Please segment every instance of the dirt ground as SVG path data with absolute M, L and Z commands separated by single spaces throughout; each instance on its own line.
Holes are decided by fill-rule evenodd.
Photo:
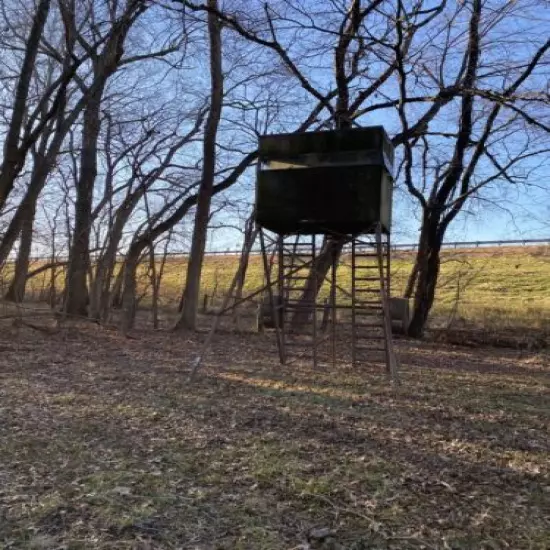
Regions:
M 186 374 L 202 335 L 136 331 L 129 340 L 116 332 L 89 325 L 66 327 L 54 335 L 6 324 L 0 329 L 0 549 L 257 549 L 264 550 L 317 549 L 549 549 L 550 543 L 550 368 L 548 355 L 487 348 L 470 349 L 438 344 L 398 342 L 403 384 L 399 390 L 387 386 L 381 366 L 319 368 L 315 373 L 308 365 L 278 366 L 272 336 L 221 334 L 197 381 L 190 386 Z

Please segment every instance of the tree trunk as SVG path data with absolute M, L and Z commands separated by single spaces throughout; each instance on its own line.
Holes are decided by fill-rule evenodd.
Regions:
M 417 281 L 420 257 L 420 250 L 418 250 L 415 256 L 415 260 L 410 274 L 409 275 L 406 288 L 403 297 L 409 299 L 412 297 Z
M 145 245 L 141 246 L 137 246 L 130 250 L 126 258 L 124 266 L 124 271 L 122 285 L 122 314 L 121 325 L 122 331 L 125 335 L 134 325 L 136 313 L 136 273 L 142 251 Z
M 30 219 L 31 221 L 31 226 L 35 216 L 36 205 L 40 194 L 45 184 L 53 162 L 53 159 L 59 148 L 51 155 L 49 151 L 47 157 L 40 153 L 34 154 L 34 163 L 29 186 L 25 195 L 18 207 L 0 243 L 0 267 L 4 264 L 12 249 L 20 233 Z
M 197 205 L 198 193 L 184 199 L 180 206 L 166 219 L 153 227 L 149 227 L 145 233 L 133 241 L 130 247 L 125 261 L 122 279 L 123 290 L 122 295 L 123 318 L 121 324 L 124 330 L 132 328 L 135 317 L 135 309 L 136 271 L 142 252 L 149 243 L 153 242 L 166 232 L 171 230 L 176 224 L 180 222 L 193 206 Z M 223 181 L 216 184 L 213 189 L 213 196 L 231 187 L 257 157 L 257 153 L 253 152 L 245 156 L 229 175 Z M 163 214 L 157 214 L 160 218 Z
M 66 278 L 64 311 L 68 314 L 86 316 L 88 312 L 88 291 L 87 278 L 90 267 L 90 257 L 89 244 L 92 224 L 94 219 L 92 210 L 94 185 L 97 175 L 97 158 L 98 140 L 101 124 L 100 115 L 103 96 L 108 79 L 116 72 L 124 51 L 124 42 L 132 24 L 147 8 L 146 2 L 128 2 L 125 10 L 117 20 L 113 22 L 111 30 L 101 54 L 93 59 L 94 80 L 87 91 L 89 95 L 83 116 L 81 157 L 79 174 L 76 185 L 75 222 L 74 234 L 69 253 L 69 261 Z
M 36 181 L 34 177 L 31 177 L 31 181 L 27 193 L 19 205 L 6 230 L 0 243 L 0 266 L 3 266 L 11 252 L 16 241 L 20 234 L 27 224 L 28 219 L 34 220 L 36 205 L 39 194 L 43 187 L 43 183 L 37 186 L 33 185 Z M 44 183 L 46 179 L 44 176 Z
M 210 211 L 210 207 L 214 184 L 216 156 L 216 146 L 217 132 L 221 115 L 223 99 L 223 81 L 221 35 L 221 26 L 215 14 L 208 13 L 208 26 L 210 49 L 211 92 L 210 109 L 205 128 L 205 134 L 203 144 L 203 158 L 202 179 L 198 194 L 198 198 L 193 235 L 183 298 L 183 307 L 181 316 L 176 325 L 178 329 L 186 328 L 196 330 L 197 315 L 200 297 L 200 281 L 204 256 Z M 218 5 L 217 0 L 208 0 L 208 7 L 217 11 Z
M 443 237 L 440 227 L 440 218 L 434 210 L 429 209 L 424 212 L 416 266 L 412 268 L 417 270 L 412 319 L 408 331 L 409 336 L 420 339 L 424 333 L 430 312 L 434 302 L 436 288 L 440 270 L 440 254 Z
M 235 301 L 242 299 L 243 290 L 249 263 L 250 252 L 258 234 L 258 230 L 256 230 L 254 215 L 253 215 L 246 221 L 243 244 L 241 252 L 240 264 L 242 267 L 239 271 L 239 277 L 236 283 L 235 293 Z
M 255 226 L 254 215 L 252 215 L 247 222 L 245 228 L 244 238 L 235 285 L 234 298 L 234 303 L 239 302 L 242 298 L 250 257 L 250 253 L 252 249 L 253 245 L 257 238 L 259 231 Z M 239 315 L 238 308 L 233 309 L 233 319 L 238 330 L 240 330 Z
M 102 317 L 102 307 L 104 294 L 108 296 L 113 271 L 115 266 L 116 254 L 114 260 L 111 254 L 108 254 L 108 248 L 98 257 L 94 279 L 90 286 L 89 301 L 89 317 L 94 320 L 100 321 Z
M 304 305 L 314 300 L 324 283 L 333 262 L 337 263 L 344 245 L 348 239 L 344 238 L 338 238 L 327 236 L 324 240 L 321 250 L 314 264 L 311 268 L 302 294 L 300 300 Z M 306 307 L 298 308 L 292 319 L 292 328 L 297 329 L 308 321 L 310 309 Z
M 88 308 L 88 294 L 87 279 L 90 262 L 89 251 L 89 241 L 91 217 L 91 197 L 87 196 L 82 190 L 77 190 L 77 197 L 75 211 L 75 223 L 74 236 L 69 255 L 69 261 L 66 278 L 66 289 L 64 310 L 68 315 L 83 316 L 87 316 Z
M 110 298 L 110 288 L 112 279 L 116 264 L 116 258 L 119 245 L 123 235 L 124 228 L 139 201 L 144 194 L 140 192 L 128 196 L 117 211 L 114 222 L 109 234 L 107 245 L 98 260 L 96 269 L 95 278 L 90 290 L 90 318 L 97 320 L 104 319 L 109 308 Z
M 153 326 L 154 330 L 158 329 L 158 302 L 159 292 L 157 272 L 156 266 L 155 249 L 154 245 L 149 246 L 149 273 L 151 289 L 151 310 Z
M 101 318 L 104 322 L 107 320 L 110 308 L 120 309 L 122 306 L 122 294 L 124 275 L 124 263 L 120 268 L 120 269 L 116 276 L 113 284 L 112 289 L 109 295 L 109 302 L 105 306 L 101 313 Z
M 69 261 L 66 279 L 66 288 L 64 310 L 68 315 L 86 316 L 88 312 L 88 293 L 87 278 L 90 265 L 90 258 L 89 245 L 92 220 L 93 191 L 97 173 L 97 147 L 100 128 L 100 109 L 104 86 L 99 86 L 85 109 L 82 133 L 82 145 L 80 169 L 76 187 L 75 220 L 74 236 L 69 253 Z
M 33 237 L 33 226 L 36 208 L 36 201 L 30 205 L 27 218 L 24 221 L 21 230 L 20 244 L 17 257 L 14 276 L 4 299 L 18 303 L 24 300 L 28 271 L 30 255 Z

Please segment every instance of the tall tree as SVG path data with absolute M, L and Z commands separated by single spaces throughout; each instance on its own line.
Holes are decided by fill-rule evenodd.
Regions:
M 60 4 L 65 19 L 79 42 L 89 53 L 92 65 L 92 80 L 89 87 L 92 91 L 89 96 L 83 115 L 79 174 L 76 181 L 75 222 L 74 235 L 69 254 L 69 262 L 66 276 L 64 310 L 67 314 L 86 316 L 88 312 L 88 290 L 87 279 L 90 267 L 90 257 L 89 248 L 92 219 L 93 195 L 97 172 L 98 139 L 101 125 L 101 106 L 108 79 L 115 73 L 121 62 L 124 51 L 124 44 L 129 31 L 137 19 L 147 8 L 147 3 L 143 0 L 128 0 L 120 14 L 116 15 L 116 2 L 108 12 L 111 17 L 109 32 L 103 37 L 104 46 L 97 54 L 81 31 L 76 21 L 74 0 L 63 0 Z
M 489 94 L 479 86 L 480 74 L 483 67 L 482 25 L 483 5 L 480 0 L 473 0 L 472 5 L 465 61 L 466 70 L 460 108 L 455 114 L 457 119 L 456 130 L 447 129 L 446 138 L 452 140 L 453 145 L 448 158 L 438 159 L 441 155 L 436 152 L 438 139 L 432 140 L 429 135 L 414 146 L 410 145 L 403 160 L 405 184 L 421 208 L 420 234 L 416 257 L 405 294 L 414 298 L 413 315 L 409 329 L 410 336 L 419 337 L 423 335 L 435 297 L 441 261 L 440 252 L 447 230 L 466 205 L 492 184 L 498 184 L 502 195 L 502 184 L 516 187 L 523 178 L 515 169 L 527 166 L 550 152 L 550 128 L 541 128 L 541 124 L 532 123 L 523 103 L 529 104 L 538 94 L 518 94 L 518 90 L 529 81 L 550 51 L 550 40 L 546 40 L 535 52 L 515 69 L 507 68 L 503 87 L 499 90 L 493 88 Z M 541 141 L 531 135 L 532 131 L 525 126 L 533 126 L 549 135 Z M 422 183 L 422 187 L 415 185 L 415 175 Z M 406 79 L 405 71 L 400 70 L 403 84 Z M 406 127 L 406 116 L 403 110 L 402 121 Z
M 204 131 L 202 168 L 201 182 L 198 193 L 194 227 L 183 298 L 183 307 L 180 319 L 176 325 L 177 328 L 195 329 L 200 295 L 200 284 L 210 213 L 210 208 L 216 169 L 216 153 L 218 129 L 222 112 L 224 90 L 223 80 L 221 23 L 214 12 L 218 9 L 218 0 L 207 0 L 207 6 L 212 10 L 207 15 L 211 88 L 210 95 L 210 107 Z
M 147 128 L 131 146 L 127 146 L 112 163 L 107 177 L 113 178 L 119 160 L 128 154 L 133 156 L 130 166 L 130 173 L 124 185 L 127 191 L 119 207 L 114 210 L 108 233 L 105 238 L 105 245 L 97 259 L 94 279 L 91 286 L 90 297 L 90 318 L 106 320 L 109 308 L 111 283 L 116 264 L 116 257 L 122 238 L 124 229 L 140 201 L 147 198 L 147 193 L 167 171 L 174 158 L 182 148 L 191 143 L 202 127 L 205 110 L 199 109 L 190 130 L 181 135 L 171 132 L 159 135 L 155 130 Z M 106 147 L 110 146 L 110 132 L 106 137 Z
M 66 136 L 79 117 L 87 101 L 86 95 L 81 96 L 71 108 L 67 108 L 68 101 L 72 91 L 65 86 L 60 92 L 56 100 L 58 105 L 56 116 L 50 119 L 51 102 L 45 95 L 40 102 L 41 108 L 38 120 L 39 124 L 45 123 L 39 141 L 32 146 L 32 169 L 28 184 L 22 198 L 19 202 L 7 228 L 0 241 L 0 267 L 4 264 L 21 230 L 25 229 L 26 235 L 24 240 L 28 242 L 29 231 L 33 224 L 38 199 L 47 181 L 48 176 L 58 160 L 59 153 Z M 43 82 L 38 74 L 35 75 L 35 81 L 40 91 L 50 89 L 55 77 L 57 66 L 61 67 L 61 74 L 68 72 L 75 56 L 76 39 L 69 34 L 60 41 L 59 47 L 55 49 L 55 55 L 47 58 L 45 64 L 45 77 Z M 22 246 L 18 254 L 18 263 L 20 267 L 17 271 L 19 275 L 16 285 L 21 289 L 26 276 L 23 266 L 28 264 L 28 258 L 24 259 L 25 251 L 30 252 L 30 246 Z

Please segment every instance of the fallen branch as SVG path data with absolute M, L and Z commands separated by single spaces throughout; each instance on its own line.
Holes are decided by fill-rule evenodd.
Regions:
M 25 326 L 49 335 L 53 335 L 59 333 L 59 328 L 53 328 L 41 326 L 35 324 L 28 321 L 24 321 L 21 317 L 15 317 L 13 321 L 13 326 L 18 327 Z

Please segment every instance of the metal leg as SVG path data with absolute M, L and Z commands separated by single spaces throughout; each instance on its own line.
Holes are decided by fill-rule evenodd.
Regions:
M 278 268 L 278 293 L 280 301 L 281 313 L 277 320 L 281 320 L 280 334 L 282 349 L 283 349 L 284 363 L 286 363 L 286 322 L 287 310 L 286 306 L 288 299 L 288 295 L 286 294 L 284 282 L 285 282 L 284 257 L 284 240 L 282 236 L 279 236 L 277 240 Z
M 357 338 L 356 315 L 356 241 L 354 238 L 352 241 L 352 256 L 351 260 L 352 278 L 352 294 L 351 298 L 352 302 L 351 306 L 352 323 L 351 321 L 352 335 L 352 365 L 356 367 L 357 359 Z
M 332 365 L 334 369 L 336 366 L 336 331 L 337 313 L 336 294 L 337 284 L 336 280 L 337 272 L 337 265 L 338 259 L 335 253 L 332 258 L 331 276 L 330 300 L 332 317 L 331 330 Z
M 317 312 L 316 308 L 317 300 L 317 293 L 313 291 L 313 295 L 311 298 L 312 331 L 312 346 L 313 364 L 313 368 L 316 369 L 318 357 L 317 356 Z M 312 235 L 311 245 L 311 249 L 312 267 L 314 275 L 315 289 L 317 285 L 316 266 L 316 244 L 315 235 Z
M 285 365 L 285 353 L 283 341 L 281 337 L 281 328 L 279 325 L 279 303 L 276 307 L 271 280 L 271 276 L 265 243 L 264 234 L 263 230 L 260 230 L 260 240 L 263 262 L 265 276 L 268 287 L 268 291 L 272 316 L 274 320 L 276 335 L 277 346 L 279 355 L 280 363 Z
M 381 296 L 383 315 L 383 327 L 385 339 L 386 355 L 386 370 L 388 379 L 398 386 L 399 382 L 397 364 L 393 347 L 393 342 L 389 309 L 389 304 L 386 286 L 385 284 L 386 276 L 384 268 L 382 244 L 381 224 L 378 224 L 376 230 L 376 246 L 378 258 Z
M 388 299 L 391 297 L 391 247 L 390 234 L 388 234 L 386 241 L 386 248 L 385 253 L 386 251 L 386 291 Z

